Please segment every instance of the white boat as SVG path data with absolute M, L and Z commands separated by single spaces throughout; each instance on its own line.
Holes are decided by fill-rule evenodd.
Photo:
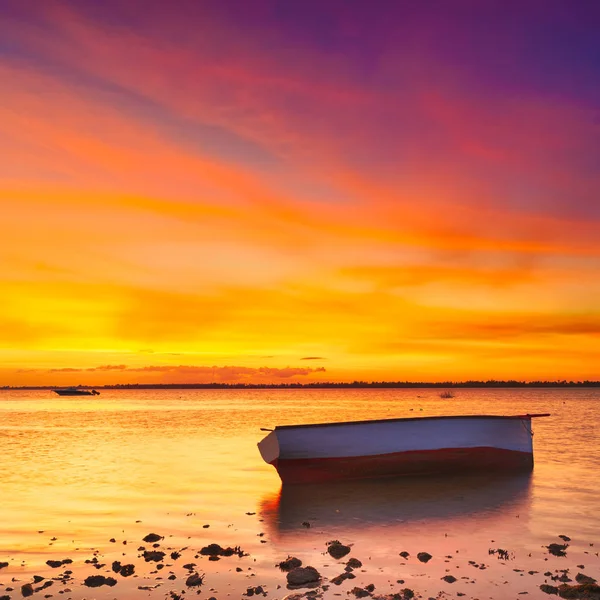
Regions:
M 508 416 L 480 415 L 407 418 L 318 424 L 278 426 L 257 445 L 264 460 L 275 467 L 283 483 L 296 483 L 422 474 L 433 474 L 482 470 L 529 470 L 533 467 L 532 418 L 550 416 L 547 414 Z
M 61 396 L 71 396 L 94 395 L 98 395 L 101 393 L 94 389 L 90 390 L 83 389 L 74 387 L 68 388 L 60 388 L 52 390 L 57 394 Z

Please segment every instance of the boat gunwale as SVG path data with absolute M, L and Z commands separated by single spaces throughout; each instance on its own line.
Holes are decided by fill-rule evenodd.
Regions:
M 350 425 L 375 424 L 398 422 L 419 421 L 449 419 L 514 419 L 527 420 L 532 418 L 549 417 L 551 413 L 540 413 L 536 414 L 514 415 L 459 415 L 437 416 L 412 417 L 383 419 L 366 420 L 310 424 L 286 425 L 276 426 L 273 431 L 288 429 L 319 427 L 330 427 Z

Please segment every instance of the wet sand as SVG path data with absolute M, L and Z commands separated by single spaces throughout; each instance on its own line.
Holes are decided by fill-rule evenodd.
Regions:
M 560 596 L 570 598 L 600 598 L 600 587 L 594 585 L 600 568 L 600 560 L 593 541 L 572 539 L 565 533 L 548 537 L 547 545 L 524 553 L 517 538 L 511 544 L 490 539 L 486 548 L 468 543 L 471 551 L 464 551 L 465 540 L 459 540 L 440 529 L 435 537 L 430 530 L 421 542 L 382 537 L 374 546 L 332 539 L 322 519 L 301 521 L 282 504 L 280 495 L 279 505 L 266 505 L 262 512 L 237 515 L 226 528 L 213 528 L 196 514 L 181 515 L 188 523 L 188 537 L 137 521 L 96 547 L 84 547 L 75 540 L 57 538 L 51 531 L 39 531 L 38 549 L 25 560 L 20 556 L 0 556 L 0 598 L 43 597 L 63 597 L 68 599 L 165 597 L 173 600 L 196 593 L 208 598 L 260 596 L 274 598 L 303 595 L 308 598 L 351 597 L 439 598 L 462 597 L 470 599 Z M 280 523 L 285 534 L 295 532 L 295 538 L 276 539 Z M 275 545 L 275 553 L 265 555 L 263 547 Z M 439 486 L 453 486 L 452 478 L 440 481 Z M 373 491 L 384 489 L 386 482 L 377 482 Z M 269 561 L 266 556 L 276 556 L 278 561 Z

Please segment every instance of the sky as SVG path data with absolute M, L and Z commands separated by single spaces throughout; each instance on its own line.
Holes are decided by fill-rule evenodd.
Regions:
M 275 383 L 366 380 L 436 381 L 478 379 L 600 379 L 600 5 L 594 2 L 544 1 L 266 0 L 191 1 L 0 0 L 0 385 L 54 385 L 191 382 Z

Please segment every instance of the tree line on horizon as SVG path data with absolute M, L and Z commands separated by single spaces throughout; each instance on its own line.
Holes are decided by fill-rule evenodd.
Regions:
M 461 382 L 448 381 L 444 382 L 423 382 L 397 381 L 393 382 L 381 381 L 326 382 L 288 383 L 161 383 L 154 383 L 108 384 L 99 386 L 89 385 L 79 385 L 74 387 L 108 389 L 278 389 L 333 388 L 491 388 L 513 388 L 536 387 L 545 388 L 568 387 L 600 387 L 600 381 L 569 381 L 565 380 L 545 381 L 491 380 L 483 381 L 470 380 Z M 9 390 L 56 389 L 62 386 L 2 386 L 0 389 Z

